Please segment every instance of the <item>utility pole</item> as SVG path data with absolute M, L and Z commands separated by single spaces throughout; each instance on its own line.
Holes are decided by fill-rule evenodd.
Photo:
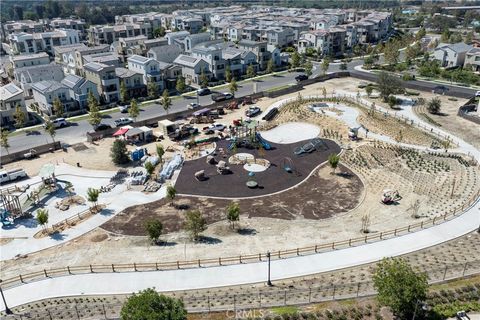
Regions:
M 4 296 L 3 290 L 2 289 L 0 285 L 0 293 L 2 297 L 3 302 L 5 306 L 5 311 L 7 315 L 9 315 L 13 314 L 12 310 L 7 306 L 7 304 L 6 300 Z M 0 284 L 2 281 L 3 280 L 0 280 Z
M 267 285 L 269 286 L 273 286 L 272 282 L 271 281 L 270 275 L 270 271 L 271 255 L 269 251 L 267 252 L 268 264 L 268 276 Z

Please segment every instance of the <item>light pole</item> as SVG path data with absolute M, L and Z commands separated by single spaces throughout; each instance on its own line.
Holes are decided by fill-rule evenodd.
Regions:
M 13 314 L 13 313 L 9 307 L 7 305 L 4 295 L 3 291 L 0 285 L 0 293 L 2 297 L 3 302 L 5 306 L 5 311 L 7 315 Z M 2 281 L 3 280 L 0 280 L 0 284 Z
M 268 251 L 266 255 L 268 259 L 268 276 L 267 285 L 269 286 L 273 286 L 273 285 L 270 278 L 270 269 L 271 255 L 269 251 Z

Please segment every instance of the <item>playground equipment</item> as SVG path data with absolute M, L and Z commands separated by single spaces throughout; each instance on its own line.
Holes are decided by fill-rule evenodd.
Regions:
M 195 173 L 195 178 L 199 181 L 204 181 L 208 178 L 206 178 L 204 170 L 200 170 Z
M 215 165 L 217 163 L 215 159 L 212 155 L 208 155 L 206 158 L 206 163 L 208 164 Z
M 217 172 L 222 175 L 229 174 L 231 173 L 230 167 L 226 166 L 226 162 L 222 160 L 218 162 L 217 167 Z
M 402 198 L 397 190 L 391 190 L 387 189 L 383 191 L 383 193 L 381 201 L 382 203 L 387 205 L 395 203 L 401 200 Z
M 2 223 L 3 226 L 9 226 L 14 224 L 14 219 L 13 219 L 8 211 L 2 208 L 0 208 L 0 219 Z
M 294 150 L 294 154 L 298 156 L 303 154 L 310 153 L 314 151 L 324 151 L 329 149 L 327 145 L 324 142 L 324 141 L 318 138 L 315 138 L 311 140 L 311 141 L 300 147 L 298 147 Z
M 291 158 L 287 157 L 284 157 L 282 161 L 282 168 L 288 173 L 294 173 L 298 176 L 300 176 L 300 173 L 297 171 Z
M 271 145 L 265 140 L 262 138 L 259 132 L 256 132 L 255 136 L 256 140 L 257 141 L 262 145 L 265 150 L 269 150 L 272 149 Z

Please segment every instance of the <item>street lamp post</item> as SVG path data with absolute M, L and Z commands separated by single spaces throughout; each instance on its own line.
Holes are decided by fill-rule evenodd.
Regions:
M 0 285 L 0 293 L 2 297 L 3 302 L 5 306 L 5 311 L 7 315 L 13 314 L 13 313 L 9 307 L 7 305 L 4 295 L 3 291 Z M 0 284 L 2 281 L 3 280 L 0 280 Z
M 268 259 L 268 276 L 267 285 L 269 286 L 273 286 L 272 281 L 271 283 L 270 273 L 270 269 L 271 255 L 269 251 L 268 251 L 266 255 Z

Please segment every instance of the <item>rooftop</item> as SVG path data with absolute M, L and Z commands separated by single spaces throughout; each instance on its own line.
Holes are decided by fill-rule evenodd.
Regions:
M 7 84 L 7 85 L 0 87 L 0 100 L 5 101 L 3 100 L 7 100 L 15 96 L 23 93 L 23 90 L 12 83 Z
M 45 80 L 32 84 L 32 88 L 42 93 L 46 93 L 50 92 L 67 87 L 61 83 L 57 81 L 51 80 Z

